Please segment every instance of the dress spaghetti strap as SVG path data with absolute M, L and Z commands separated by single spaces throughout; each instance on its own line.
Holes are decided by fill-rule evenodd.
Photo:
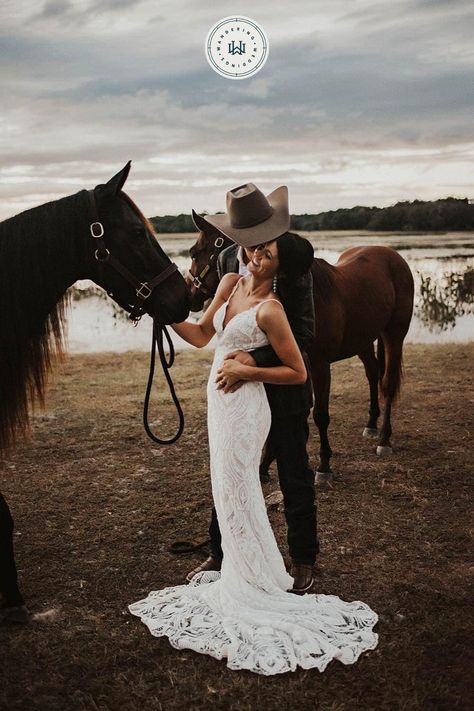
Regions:
M 268 302 L 272 302 L 272 301 L 277 303 L 283 308 L 284 308 L 282 303 L 278 299 L 270 298 L 268 299 L 266 299 L 260 302 L 256 305 L 258 312 L 258 308 L 263 304 Z
M 236 282 L 227 300 L 227 302 L 229 302 L 231 298 L 232 298 L 240 283 L 244 277 L 242 276 L 240 276 L 240 277 Z
M 266 303 L 272 301 L 273 301 L 280 304 L 283 308 L 283 305 L 280 300 L 273 298 L 268 298 L 270 299 L 266 299 L 258 303 L 258 307 L 259 306 L 264 303 Z

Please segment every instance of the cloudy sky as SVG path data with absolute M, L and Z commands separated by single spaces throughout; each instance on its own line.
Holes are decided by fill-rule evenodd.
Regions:
M 283 182 L 289 186 L 291 212 L 314 212 L 357 204 L 386 206 L 402 199 L 433 199 L 450 195 L 474 198 L 474 42 L 474 5 L 471 0 L 271 0 L 223 0 L 218 4 L 205 0 L 49 0 L 45 1 L 3 0 L 0 21 L 2 103 L 0 107 L 0 220 L 32 206 L 105 181 L 130 158 L 134 162 L 127 190 L 148 215 L 224 209 L 226 190 L 251 180 L 268 192 Z M 266 29 L 271 49 L 266 65 L 255 77 L 238 82 L 213 73 L 203 53 L 207 32 L 218 19 L 236 13 L 252 17 Z

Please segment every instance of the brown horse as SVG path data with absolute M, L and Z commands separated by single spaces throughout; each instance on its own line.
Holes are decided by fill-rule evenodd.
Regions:
M 186 277 L 186 281 L 190 289 L 191 299 L 191 311 L 198 311 L 202 310 L 206 301 L 214 296 L 219 282 L 217 270 L 217 260 L 220 253 L 233 243 L 231 239 L 206 224 L 202 219 L 197 222 L 203 227 L 196 242 L 190 249 L 189 253 L 192 261 L 191 266 Z
M 365 437 L 378 437 L 377 455 L 391 454 L 391 409 L 401 385 L 403 342 L 409 327 L 413 311 L 414 283 L 412 274 L 405 260 L 393 249 L 383 246 L 349 248 L 341 254 L 335 266 L 315 257 L 312 268 L 315 321 L 315 338 L 308 352 L 315 397 L 313 417 L 320 434 L 320 459 L 316 479 L 320 483 L 330 480 L 332 476 L 330 461 L 332 452 L 328 440 L 331 363 L 358 355 L 363 362 L 370 387 L 369 419 L 363 433 Z M 201 222 L 202 230 L 190 251 L 192 262 L 187 280 L 191 290 L 192 310 L 202 308 L 205 299 L 214 294 L 218 281 L 215 264 L 216 240 L 221 233 Z M 273 458 L 272 452 L 265 452 L 259 473 L 264 476 Z M 380 415 L 379 400 L 379 388 L 385 403 L 382 427 L 379 434 L 377 424 Z M 206 284 L 205 293 L 195 277 L 204 271 L 210 263 L 210 268 L 205 272 Z M 377 339 L 377 358 L 373 346 Z M 224 250 L 225 243 L 218 248 Z
M 54 360 L 64 352 L 64 317 L 68 300 L 67 289 L 79 279 L 90 279 L 100 286 L 136 320 L 146 312 L 164 324 L 184 320 L 189 312 L 189 290 L 183 278 L 159 245 L 151 225 L 133 202 L 122 190 L 130 169 L 130 163 L 107 183 L 29 210 L 0 223 L 0 452 L 13 444 L 17 435 L 28 428 L 29 405 L 35 400 L 43 405 L 46 379 Z M 0 588 L 6 608 L 13 607 L 22 599 L 17 587 L 12 544 L 13 521 L 5 499 L 0 495 Z

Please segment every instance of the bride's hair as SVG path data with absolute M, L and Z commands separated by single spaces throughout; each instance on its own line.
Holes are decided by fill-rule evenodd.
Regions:
M 314 257 L 314 251 L 312 245 L 307 239 L 302 237 L 295 233 L 290 232 L 286 232 L 278 237 L 276 241 L 279 263 L 278 276 L 287 279 L 289 284 L 298 282 L 299 278 L 309 271 L 312 265 Z

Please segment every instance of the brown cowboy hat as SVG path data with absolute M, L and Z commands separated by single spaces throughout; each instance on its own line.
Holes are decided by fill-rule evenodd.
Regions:
M 290 218 L 288 204 L 288 190 L 287 186 L 280 186 L 266 197 L 252 182 L 237 187 L 227 193 L 226 198 L 227 212 L 222 214 L 199 216 L 193 211 L 193 219 L 198 229 L 202 229 L 202 223 L 208 223 L 241 246 L 249 247 L 273 240 L 289 230 Z

